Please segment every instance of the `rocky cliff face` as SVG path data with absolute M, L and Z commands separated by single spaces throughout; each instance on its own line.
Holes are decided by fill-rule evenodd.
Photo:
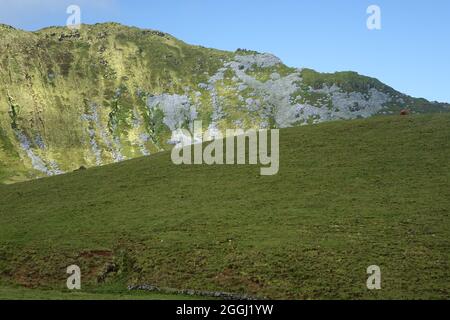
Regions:
M 7 183 L 71 171 L 82 166 L 95 166 L 151 154 L 171 147 L 181 139 L 171 133 L 178 128 L 189 128 L 194 119 L 203 120 L 204 129 L 245 128 L 280 128 L 338 119 L 348 119 L 383 114 L 396 113 L 405 108 L 417 113 L 450 111 L 449 105 L 429 102 L 404 95 L 374 79 L 351 72 L 321 74 L 309 69 L 289 68 L 273 55 L 244 50 L 226 52 L 186 44 L 163 32 L 127 27 L 112 23 L 93 25 L 83 25 L 79 32 L 57 27 L 51 27 L 35 32 L 26 32 L 0 25 L 0 182 Z

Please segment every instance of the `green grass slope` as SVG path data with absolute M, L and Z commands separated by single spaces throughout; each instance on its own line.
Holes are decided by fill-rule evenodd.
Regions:
M 449 114 L 404 117 L 390 116 L 359 120 L 330 122 L 312 126 L 283 129 L 280 133 L 280 173 L 274 176 L 260 176 L 258 166 L 174 166 L 167 152 L 74 173 L 0 187 L 0 278 L 3 285 L 21 285 L 33 288 L 64 290 L 67 266 L 75 263 L 81 266 L 83 289 L 87 292 L 101 288 L 125 288 L 130 284 L 150 284 L 168 288 L 224 291 L 261 297 L 307 299 L 342 298 L 450 298 L 450 187 L 450 163 Z M 374 263 L 382 269 L 382 290 L 370 291 L 366 288 L 366 268 Z

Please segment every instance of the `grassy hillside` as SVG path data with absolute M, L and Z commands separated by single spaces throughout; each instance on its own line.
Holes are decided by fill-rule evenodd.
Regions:
M 93 166 L 117 161 L 159 151 L 167 147 L 166 140 L 171 137 L 169 129 L 152 123 L 157 120 L 163 121 L 146 107 L 146 97 L 151 94 L 184 94 L 186 87 L 196 88 L 199 83 L 208 79 L 208 73 L 213 74 L 224 63 L 220 60 L 229 57 L 231 53 L 188 45 L 162 32 L 127 27 L 113 23 L 84 26 L 80 31 L 57 27 L 49 27 L 36 32 L 25 32 L 0 24 L 0 182 L 8 183 L 74 170 L 82 165 Z
M 129 284 L 150 284 L 169 288 L 223 291 L 275 298 L 450 298 L 450 187 L 450 163 L 449 114 L 408 117 L 388 116 L 361 120 L 330 122 L 312 126 L 283 129 L 280 133 L 280 173 L 274 176 L 260 176 L 258 166 L 174 166 L 166 152 L 79 172 L 0 187 L 0 278 L 3 284 L 62 290 L 65 285 L 65 268 L 74 263 L 81 267 L 84 291 L 125 287 Z M 382 291 L 366 290 L 366 268 L 374 263 L 382 269 Z
M 309 69 L 290 68 L 274 55 L 245 50 L 229 52 L 190 45 L 163 32 L 124 26 L 116 23 L 83 25 L 79 31 L 60 27 L 50 27 L 34 32 L 27 32 L 0 24 L 0 183 L 10 183 L 72 171 L 82 166 L 90 167 L 117 162 L 170 149 L 180 137 L 171 136 L 176 129 L 189 127 L 195 119 L 202 119 L 206 128 L 248 128 L 271 127 L 282 128 L 339 119 L 364 118 L 380 114 L 398 114 L 401 109 L 410 109 L 412 113 L 441 112 L 450 111 L 449 105 L 408 97 L 374 79 L 365 77 L 354 72 L 322 74 Z

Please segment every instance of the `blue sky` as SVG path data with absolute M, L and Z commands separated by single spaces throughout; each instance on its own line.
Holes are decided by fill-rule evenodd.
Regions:
M 296 67 L 308 67 L 324 72 L 351 70 L 374 77 L 403 92 L 417 97 L 450 102 L 450 0 L 394 0 L 248 0 L 56 0 L 0 0 L 0 22 L 27 30 L 34 30 L 51 25 L 64 25 L 67 18 L 66 7 L 72 3 L 81 6 L 83 23 L 114 21 L 128 25 L 163 30 L 189 43 L 229 50 L 244 48 L 273 53 L 278 56 L 288 65 Z M 369 31 L 366 26 L 367 7 L 373 4 L 381 7 L 382 29 Z

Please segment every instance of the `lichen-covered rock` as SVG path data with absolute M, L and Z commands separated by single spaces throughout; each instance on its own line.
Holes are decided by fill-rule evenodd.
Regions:
M 186 122 L 191 122 L 197 118 L 197 114 L 196 107 L 191 105 L 189 99 L 186 95 L 168 94 L 161 94 L 163 95 L 152 96 L 147 99 L 147 104 L 150 109 L 158 109 L 162 111 L 164 115 L 163 123 L 172 131 L 183 127 Z

